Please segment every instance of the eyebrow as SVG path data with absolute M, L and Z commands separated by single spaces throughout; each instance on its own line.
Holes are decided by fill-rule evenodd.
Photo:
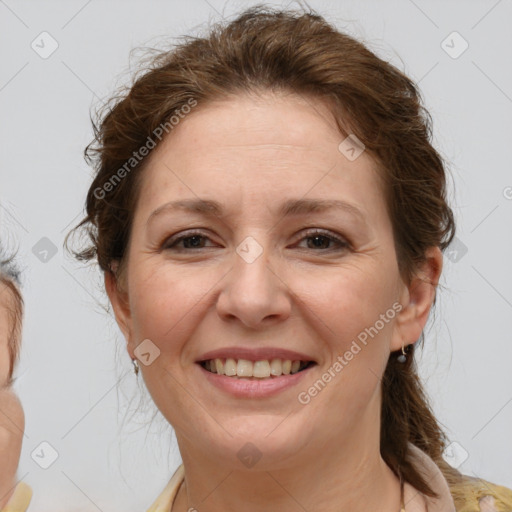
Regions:
M 291 199 L 286 201 L 282 204 L 277 212 L 280 217 L 288 217 L 323 212 L 335 209 L 344 211 L 356 217 L 360 220 L 365 221 L 365 217 L 361 210 L 353 204 L 341 200 L 327 199 L 303 199 Z M 152 212 L 148 218 L 147 225 L 155 217 L 164 212 L 171 211 L 180 210 L 212 217 L 222 217 L 224 213 L 224 209 L 221 204 L 214 200 L 206 199 L 185 199 L 166 203 Z

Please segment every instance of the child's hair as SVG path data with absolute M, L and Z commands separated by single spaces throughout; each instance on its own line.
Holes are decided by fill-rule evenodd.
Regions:
M 6 256 L 4 250 L 0 244 L 0 301 L 1 307 L 7 308 L 8 314 L 10 321 L 10 329 L 8 335 L 9 359 L 9 365 L 8 381 L 5 385 L 11 385 L 14 367 L 19 355 L 21 340 L 23 310 L 24 302 L 19 288 L 20 282 L 20 272 L 14 262 L 14 255 Z

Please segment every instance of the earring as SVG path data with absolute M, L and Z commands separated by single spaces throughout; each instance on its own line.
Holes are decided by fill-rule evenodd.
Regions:
M 132 359 L 132 363 L 134 368 L 134 372 L 137 377 L 139 372 L 139 368 L 138 361 L 136 359 Z
M 407 359 L 407 357 L 405 349 L 403 343 L 402 346 L 402 354 L 400 354 L 397 358 L 398 362 L 403 363 L 405 363 Z

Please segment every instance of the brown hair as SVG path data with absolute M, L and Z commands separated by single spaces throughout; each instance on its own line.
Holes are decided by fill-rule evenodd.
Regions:
M 342 135 L 355 134 L 378 164 L 389 214 L 392 221 L 398 265 L 403 278 L 408 284 L 424 258 L 427 247 L 437 246 L 444 250 L 453 238 L 455 231 L 453 215 L 446 199 L 446 175 L 442 158 L 432 145 L 431 117 L 422 104 L 421 95 L 415 84 L 398 69 L 378 57 L 360 42 L 338 30 L 313 11 L 275 10 L 262 4 L 244 11 L 233 22 L 216 24 L 205 37 L 187 37 L 173 48 L 157 52 L 131 86 L 119 92 L 100 112 L 100 125 L 94 125 L 95 138 L 85 150 L 86 161 L 95 167 L 96 174 L 86 199 L 86 218 L 74 229 L 85 228 L 92 243 L 74 255 L 83 260 L 97 259 L 103 272 L 113 272 L 112 263 L 120 263 L 118 279 L 123 275 L 122 266 L 138 195 L 139 179 L 148 159 L 126 166 L 138 149 L 144 146 L 155 131 L 192 100 L 200 105 L 244 92 L 283 91 L 296 93 L 315 101 L 323 100 L 329 104 Z M 412 344 L 406 364 L 397 363 L 396 354 L 391 354 L 382 382 L 381 455 L 395 473 L 429 496 L 438 496 L 412 463 L 407 443 L 411 442 L 429 455 L 439 466 L 451 485 L 461 476 L 445 462 L 442 456 L 447 440 L 433 413 L 418 377 Z
M 6 305 L 11 323 L 11 328 L 8 335 L 9 360 L 10 364 L 8 376 L 8 381 L 4 385 L 8 386 L 12 384 L 12 378 L 14 367 L 19 355 L 21 340 L 23 309 L 23 299 L 18 287 L 19 283 L 19 272 L 14 265 L 14 255 L 8 258 L 4 256 L 0 247 L 0 297 L 4 299 L 3 295 L 7 293 Z

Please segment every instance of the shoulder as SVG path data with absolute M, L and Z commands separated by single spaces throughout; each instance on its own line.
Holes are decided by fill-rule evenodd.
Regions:
M 16 486 L 12 495 L 8 502 L 0 512 L 26 512 L 29 506 L 32 496 L 32 490 L 30 486 L 21 480 Z
M 456 484 L 449 487 L 455 504 L 457 512 L 512 512 L 512 489 L 485 480 L 464 475 L 464 478 Z

